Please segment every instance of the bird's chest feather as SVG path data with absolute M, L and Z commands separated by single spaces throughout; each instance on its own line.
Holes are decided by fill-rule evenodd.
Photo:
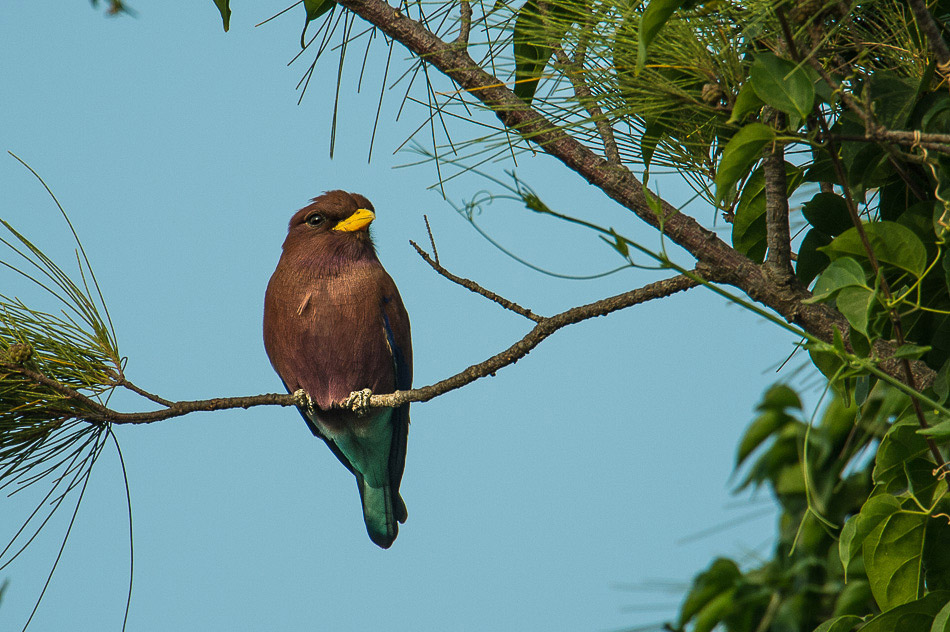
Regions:
M 387 337 L 383 307 L 385 299 L 378 280 L 372 270 L 357 269 L 344 276 L 293 281 L 290 286 L 276 293 L 274 309 L 280 314 L 281 327 L 273 343 L 284 348 L 285 366 L 278 369 L 290 389 L 303 388 L 322 407 L 346 397 L 352 391 L 369 388 L 375 392 L 391 392 L 395 383 L 392 352 Z

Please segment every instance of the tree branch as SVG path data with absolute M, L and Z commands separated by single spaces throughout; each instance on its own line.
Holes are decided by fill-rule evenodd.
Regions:
M 553 333 L 562 328 L 592 318 L 601 316 L 654 299 L 662 298 L 697 286 L 701 283 L 682 274 L 611 297 L 569 309 L 554 316 L 542 318 L 532 330 L 512 346 L 481 363 L 471 366 L 458 374 L 425 387 L 396 392 L 385 395 L 373 395 L 369 398 L 368 407 L 396 407 L 408 402 L 425 402 L 452 390 L 459 388 L 488 375 L 493 375 L 500 369 L 517 362 Z M 339 402 L 336 407 L 351 408 L 350 402 Z
M 909 4 L 914 15 L 918 27 L 926 36 L 929 46 L 936 56 L 939 63 L 942 66 L 941 71 L 945 76 L 950 68 L 946 68 L 950 60 L 950 50 L 941 35 L 939 27 L 930 13 L 924 0 L 909 0 Z
M 504 308 L 535 322 L 542 322 L 544 318 L 521 306 L 484 288 L 473 281 L 455 275 L 448 271 L 432 258 L 413 241 L 409 242 L 423 260 L 439 274 L 449 280 L 500 305 Z
M 584 49 L 582 48 L 576 52 L 573 60 L 569 58 L 559 44 L 554 47 L 554 52 L 557 62 L 564 68 L 564 73 L 571 83 L 577 101 L 584 107 L 594 124 L 603 144 L 606 158 L 609 163 L 618 166 L 622 164 L 620 155 L 612 127 L 594 97 L 587 83 L 583 77 Z
M 791 253 L 787 181 L 784 154 L 784 146 L 776 141 L 763 162 L 763 171 L 765 183 L 766 215 L 767 265 L 777 282 L 787 284 L 793 279 L 794 273 L 791 263 Z
M 537 323 L 524 337 L 507 349 L 457 374 L 428 386 L 355 400 L 352 395 L 346 400 L 336 403 L 333 407 L 356 410 L 368 407 L 395 407 L 410 402 L 424 402 L 489 375 L 521 359 L 553 333 L 566 326 L 698 286 L 700 282 L 685 275 L 679 275 L 585 305 L 571 308 L 552 317 L 540 317 L 469 280 L 451 274 L 413 243 L 417 251 L 429 265 L 441 275 Z M 60 382 L 21 364 L 0 361 L 0 369 L 22 375 L 35 383 L 46 387 L 76 403 L 75 418 L 94 423 L 137 424 L 156 422 L 192 413 L 270 405 L 289 406 L 301 404 L 296 395 L 272 393 L 252 396 L 171 402 L 150 394 L 122 378 L 115 382 L 116 386 L 124 386 L 154 401 L 167 403 L 160 410 L 132 413 L 118 412 Z

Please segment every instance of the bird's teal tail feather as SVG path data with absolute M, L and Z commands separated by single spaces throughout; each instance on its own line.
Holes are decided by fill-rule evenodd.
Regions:
M 357 475 L 357 480 L 360 490 L 364 520 L 368 535 L 375 544 L 385 549 L 390 547 L 398 535 L 398 522 L 405 522 L 407 512 L 403 500 L 397 493 L 394 499 L 391 486 L 387 485 L 378 488 L 370 486 L 363 477 Z

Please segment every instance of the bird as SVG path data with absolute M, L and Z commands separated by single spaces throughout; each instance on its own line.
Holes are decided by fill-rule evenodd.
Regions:
M 393 408 L 370 408 L 366 414 L 330 406 L 363 389 L 382 394 L 412 388 L 412 355 L 409 317 L 395 284 L 378 259 L 368 226 L 375 218 L 375 207 L 362 195 L 334 189 L 319 196 L 293 215 L 277 266 L 265 291 L 263 326 L 264 347 L 272 365 L 290 394 L 302 389 L 308 395 L 309 405 L 297 405 L 312 434 L 323 440 L 335 456 L 357 479 L 366 529 L 371 540 L 382 549 L 390 548 L 398 533 L 398 524 L 406 522 L 407 510 L 399 490 L 405 466 L 409 418 L 409 403 Z

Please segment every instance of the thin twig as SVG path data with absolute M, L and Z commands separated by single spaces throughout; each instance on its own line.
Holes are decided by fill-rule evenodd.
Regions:
M 473 11 L 469 0 L 460 0 L 460 19 L 459 34 L 455 41 L 456 46 L 463 50 L 467 48 L 469 42 L 472 20 Z
M 437 258 L 434 260 L 413 241 L 409 241 L 416 251 L 430 267 L 443 277 L 498 304 L 504 308 L 535 322 L 541 322 L 544 318 L 521 306 L 484 288 L 475 282 L 453 274 L 440 265 Z
M 129 381 L 125 377 L 121 377 L 117 382 L 118 385 L 128 389 L 146 398 L 153 402 L 166 407 L 170 406 L 174 403 L 157 395 L 144 390 Z
M 432 249 L 434 260 L 437 265 L 439 262 L 439 258 L 436 246 L 429 222 L 427 215 L 423 215 L 426 226 L 428 235 Z
M 452 390 L 462 387 L 478 379 L 494 374 L 500 369 L 515 363 L 525 356 L 545 339 L 559 329 L 588 319 L 608 314 L 647 301 L 668 296 L 697 286 L 701 283 L 685 275 L 676 276 L 624 293 L 585 305 L 572 308 L 553 316 L 541 319 L 535 327 L 520 340 L 502 352 L 451 377 L 421 388 L 395 392 L 387 395 L 372 395 L 367 404 L 371 407 L 397 407 L 408 402 L 425 402 Z M 343 407 L 342 401 L 338 406 Z
M 584 107 L 595 126 L 603 144 L 606 158 L 609 163 L 617 166 L 621 165 L 621 158 L 612 127 L 597 102 L 583 77 L 583 49 L 577 50 L 574 60 L 570 59 L 559 44 L 553 48 L 556 59 L 571 83 L 577 102 Z

